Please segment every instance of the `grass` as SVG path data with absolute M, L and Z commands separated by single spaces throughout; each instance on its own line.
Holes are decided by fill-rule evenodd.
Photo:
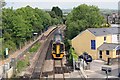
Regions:
M 40 43 L 38 42 L 28 50 L 30 51 L 28 52 L 32 53 L 36 52 L 40 46 Z
M 28 57 L 25 57 L 25 59 L 21 60 L 20 59 L 17 63 L 17 71 L 19 72 L 25 68 L 29 65 L 29 61 Z
M 39 49 L 40 46 L 40 43 L 38 42 L 29 49 L 29 51 L 24 54 L 24 55 L 27 55 L 25 57 L 23 56 L 23 58 L 17 62 L 17 72 L 20 73 L 22 70 L 24 70 L 26 67 L 29 66 L 30 63 L 29 61 L 29 58 L 31 54 L 37 52 L 38 49 Z M 28 53 L 28 52 L 30 52 Z M 31 53 L 29 54 L 29 53 Z

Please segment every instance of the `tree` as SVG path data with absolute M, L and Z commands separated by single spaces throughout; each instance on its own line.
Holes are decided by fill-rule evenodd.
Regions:
M 32 39 L 34 35 L 33 34 L 34 32 L 41 33 L 41 31 L 48 28 L 51 23 L 52 18 L 51 18 L 50 14 L 42 10 L 37 8 L 33 9 L 32 7 L 28 6 L 20 8 L 19 8 L 15 10 L 12 9 L 14 8 L 2 8 L 2 35 L 3 35 L 1 39 L 0 37 L 0 41 L 3 42 L 4 46 L 3 44 L 2 49 L 3 52 L 5 48 L 9 48 L 10 52 L 12 49 L 12 51 L 16 49 L 16 48 L 20 48 L 22 44 L 23 44 L 27 41 L 31 40 Z M 1 49 L 0 51 L 1 53 Z
M 47 11 L 51 17 L 51 25 L 54 25 L 63 23 L 63 15 L 62 10 L 58 7 L 53 7 L 51 11 Z
M 57 16 L 54 11 L 48 11 L 48 12 L 52 18 L 57 18 Z
M 83 4 L 75 8 L 71 11 L 72 12 L 68 14 L 66 22 L 67 27 L 67 31 L 66 32 L 67 36 L 66 37 L 70 39 L 74 38 L 74 37 L 80 33 L 82 31 L 88 28 L 92 28 L 101 27 L 101 25 L 102 25 L 104 21 L 104 17 L 102 16 L 101 15 L 98 7 L 94 6 L 89 6 L 85 4 Z
M 54 7 L 53 6 L 52 11 L 54 11 L 57 16 L 62 17 L 63 15 L 62 10 L 58 7 Z

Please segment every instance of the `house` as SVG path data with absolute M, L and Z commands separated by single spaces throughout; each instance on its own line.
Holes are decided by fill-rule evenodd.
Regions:
M 120 50 L 117 50 L 120 48 L 120 44 L 109 43 L 105 43 L 103 44 L 99 47 L 98 48 L 98 59 L 103 59 L 107 61 L 108 58 L 114 58 L 118 57 L 119 54 L 120 56 Z
M 71 40 L 72 46 L 75 50 L 78 55 L 80 55 L 85 52 L 86 52 L 90 55 L 91 55 L 93 59 L 98 59 L 107 60 L 108 56 L 110 58 L 115 58 L 117 57 L 119 53 L 118 53 L 120 49 L 120 27 L 113 27 L 109 28 L 89 28 L 82 32 L 74 38 Z

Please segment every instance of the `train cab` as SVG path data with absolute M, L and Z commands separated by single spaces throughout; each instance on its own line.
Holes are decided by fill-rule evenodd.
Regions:
M 64 56 L 65 52 L 65 48 L 64 43 L 60 42 L 54 42 L 52 45 L 52 55 L 53 59 L 62 59 Z

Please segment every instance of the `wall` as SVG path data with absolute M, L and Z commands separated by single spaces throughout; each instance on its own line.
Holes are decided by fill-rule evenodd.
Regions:
M 6 72 L 7 78 L 11 78 L 13 74 L 13 67 L 12 67 Z
M 118 35 L 112 35 L 112 43 L 118 43 L 117 36 Z
M 112 36 L 110 35 L 106 35 L 104 36 L 97 36 L 96 39 L 96 46 L 97 48 L 101 46 L 104 42 L 104 37 L 106 36 L 106 43 L 111 43 L 112 41 Z M 97 53 L 97 59 L 99 59 L 99 50 Z
M 108 50 L 110 51 L 108 56 L 107 54 L 106 56 L 106 50 L 102 50 L 102 60 L 103 60 L 107 61 L 109 57 L 110 58 L 116 58 L 116 50 Z M 99 56 L 98 54 L 98 59 L 100 59 Z M 98 53 L 99 55 L 99 51 L 98 49 Z
M 3 71 L 3 65 L 1 65 L 0 68 L 0 77 L 2 77 Z
M 104 42 L 104 36 L 97 36 L 96 39 L 96 44 L 97 42 L 96 46 L 97 48 L 103 44 Z M 105 35 L 106 37 L 106 43 L 111 43 L 112 41 L 112 36 L 110 35 Z
M 112 58 L 116 58 L 117 57 L 116 52 L 116 50 L 114 50 L 113 49 Z
M 72 38 L 71 44 L 72 42 L 72 46 L 75 50 L 78 55 L 80 55 L 84 52 L 85 52 L 89 53 L 92 57 L 94 59 L 98 58 L 97 57 L 96 52 L 97 54 L 97 49 L 95 50 L 91 50 L 91 40 L 95 40 L 95 36 L 90 32 L 87 30 L 84 31 L 73 39 Z

